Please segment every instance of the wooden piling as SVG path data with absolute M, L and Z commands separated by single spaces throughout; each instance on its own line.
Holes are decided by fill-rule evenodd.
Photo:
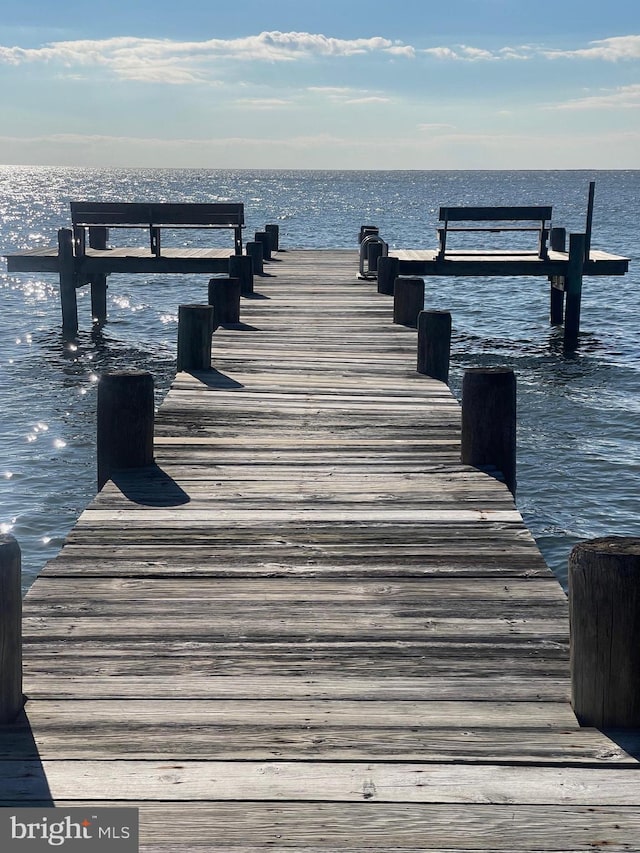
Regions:
M 602 728 L 640 728 L 640 537 L 606 537 L 580 543 L 573 548 L 569 560 L 569 605 L 570 613 L 572 706 L 581 725 Z
M 2 534 L 0 538 L 0 726 L 13 722 L 22 709 L 24 702 L 22 690 L 22 606 L 21 583 L 21 551 L 14 536 Z
M 550 276 L 550 324 L 555 326 L 562 325 L 564 318 L 564 294 L 565 280 L 564 276 Z M 550 234 L 550 249 L 562 252 L 566 252 L 566 228 L 556 227 L 551 229 Z
M 580 319 L 582 284 L 586 238 L 584 234 L 571 234 L 569 241 L 569 256 L 567 274 L 565 284 L 566 303 L 565 308 L 564 331 L 564 342 L 565 348 L 572 349 L 577 346 L 580 328 Z
M 279 225 L 273 223 L 265 225 L 265 231 L 269 236 L 271 252 L 275 252 L 279 250 Z
M 102 375 L 98 384 L 97 415 L 97 471 L 99 491 L 116 470 L 121 469 L 145 467 L 153 464 L 154 404 L 154 389 L 152 375 L 146 371 L 111 371 Z
M 256 241 L 246 242 L 246 254 L 253 260 L 253 271 L 254 275 L 263 275 L 263 243 Z
M 240 306 L 241 294 L 240 279 L 236 277 L 211 278 L 208 285 L 208 303 L 213 306 L 213 314 L 214 328 L 227 324 L 236 324 L 240 322 Z
M 368 241 L 367 250 L 367 265 L 368 271 L 377 273 L 379 262 L 383 254 L 385 246 L 381 241 L 376 240 Z
M 229 277 L 239 279 L 240 283 L 241 294 L 246 296 L 254 292 L 253 282 L 253 261 L 251 256 L 247 255 L 232 255 L 229 259 Z
M 94 322 L 103 323 L 107 317 L 107 275 L 103 273 L 95 273 L 90 277 L 91 297 L 91 309 Z M 108 228 L 99 226 L 91 226 L 89 229 L 89 242 L 90 248 L 94 249 L 105 250 L 107 246 L 108 234 Z
M 515 497 L 516 490 L 516 379 L 512 369 L 495 367 L 491 368 L 473 368 L 465 371 L 462 389 L 462 414 L 461 459 L 463 463 L 483 470 L 494 468 L 501 472 L 507 486 Z
M 389 295 L 394 295 L 394 284 L 399 272 L 399 258 L 388 256 L 379 257 L 377 269 L 377 289 L 378 293 Z
M 451 330 L 451 312 L 430 310 L 419 312 L 418 320 L 417 372 L 426 375 L 443 382 L 448 383 L 450 358 Z
M 262 244 L 263 252 L 263 261 L 271 260 L 271 247 L 270 238 L 266 231 L 256 231 L 254 240 Z
M 424 292 L 425 286 L 424 281 L 421 277 L 415 276 L 404 277 L 400 276 L 395 279 L 394 288 L 394 302 L 393 323 L 416 328 L 419 313 L 424 309 Z
M 64 335 L 73 336 L 77 333 L 78 327 L 76 286 L 76 280 L 73 247 L 73 231 L 67 228 L 63 228 L 58 230 L 58 247 L 60 294 L 62 314 L 62 327 Z
M 195 304 L 179 305 L 178 324 L 177 361 L 177 371 L 200 370 L 211 369 L 211 340 L 214 328 L 214 309 L 212 305 Z

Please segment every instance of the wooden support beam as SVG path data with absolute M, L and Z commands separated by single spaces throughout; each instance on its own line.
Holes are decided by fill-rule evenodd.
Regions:
M 425 287 L 424 280 L 416 275 L 409 277 L 397 277 L 394 286 L 394 307 L 393 322 L 397 324 L 417 328 L 418 315 L 424 309 L 424 293 Z
M 562 325 L 564 318 L 564 276 L 550 276 L 550 324 L 555 326 Z M 555 227 L 550 230 L 550 249 L 563 252 L 566 251 L 566 228 Z
M 64 336 L 76 336 L 78 328 L 75 262 L 73 248 L 73 230 L 66 228 L 58 230 L 58 249 L 60 292 L 62 315 L 62 327 Z
M 265 231 L 269 236 L 271 252 L 275 252 L 279 250 L 279 225 L 274 223 L 265 225 Z
M 154 412 L 154 392 L 153 377 L 148 371 L 112 371 L 102 375 L 98 384 L 97 413 L 97 473 L 98 491 L 102 488 L 116 470 L 145 467 L 153 464 Z
M 429 310 L 431 311 L 421 311 L 418 317 L 418 333 L 417 372 L 448 383 L 450 358 L 451 330 L 451 312 Z
M 263 275 L 263 244 L 258 241 L 251 241 L 246 243 L 245 252 L 253 260 L 253 271 L 254 275 Z
M 263 260 L 271 260 L 271 241 L 269 236 L 266 231 L 255 231 L 255 241 L 262 244 L 263 252 Z
M 569 594 L 571 646 L 572 705 L 581 725 L 602 728 L 640 728 L 640 537 L 606 537 L 580 543 L 573 548 L 569 560 Z
M 103 323 L 107 317 L 107 275 L 103 273 L 95 273 L 90 276 L 91 296 L 91 307 L 93 321 L 99 323 Z M 100 250 L 105 250 L 107 246 L 108 230 L 106 227 L 89 226 L 89 242 L 90 248 Z
M 382 294 L 389 295 L 394 295 L 394 283 L 399 274 L 399 262 L 398 258 L 389 256 L 383 256 L 378 259 L 377 270 L 377 291 Z
M 492 368 L 475 368 L 466 370 L 463 378 L 462 407 L 461 461 L 482 470 L 497 469 L 504 477 L 505 483 L 514 496 L 516 491 L 516 381 L 513 369 L 496 367 Z
M 202 370 L 208 370 L 211 366 L 211 340 L 214 328 L 214 310 L 213 305 L 191 304 L 179 306 L 178 323 L 177 362 L 177 371 Z
M 0 725 L 11 723 L 22 709 L 24 702 L 22 691 L 22 606 L 21 583 L 21 551 L 14 536 L 2 534 L 0 538 Z
M 584 234 L 571 234 L 569 244 L 569 260 L 565 286 L 566 301 L 564 327 L 564 348 L 570 350 L 577 346 L 579 338 L 582 286 L 585 246 L 586 239 Z
M 208 285 L 208 303 L 213 306 L 214 329 L 222 325 L 240 323 L 240 304 L 241 296 L 240 279 L 236 277 L 211 278 Z
M 240 282 L 241 294 L 246 295 L 253 293 L 253 261 L 251 256 L 247 255 L 231 255 L 228 264 L 230 278 L 238 278 Z

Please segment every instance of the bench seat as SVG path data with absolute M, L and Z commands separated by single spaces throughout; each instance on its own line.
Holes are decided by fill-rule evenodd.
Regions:
M 458 207 L 440 207 L 439 219 L 444 225 L 437 229 L 439 241 L 438 260 L 445 260 L 446 254 L 447 233 L 452 232 L 477 232 L 490 233 L 513 232 L 533 232 L 538 234 L 538 241 L 535 252 L 540 259 L 548 259 L 547 243 L 551 220 L 552 206 L 460 206 Z M 493 223 L 482 225 L 473 224 L 453 225 L 449 223 L 479 223 Z M 514 224 L 527 221 L 528 225 Z M 522 250 L 517 250 L 518 254 L 522 254 Z
M 76 256 L 82 256 L 86 253 L 87 228 L 89 232 L 89 245 L 99 249 L 106 245 L 107 231 L 111 228 L 142 228 L 149 231 L 151 253 L 157 257 L 161 257 L 161 229 L 233 229 L 235 254 L 242 254 L 242 228 L 244 224 L 244 205 L 239 203 L 176 203 L 98 202 L 70 202 Z

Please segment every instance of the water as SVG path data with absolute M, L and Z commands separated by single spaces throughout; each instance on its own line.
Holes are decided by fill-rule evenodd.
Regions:
M 69 200 L 244 201 L 248 236 L 268 222 L 279 222 L 283 247 L 355 247 L 360 224 L 376 224 L 392 247 L 433 247 L 439 204 L 553 204 L 555 224 L 577 232 L 584 229 L 588 181 L 597 180 L 592 246 L 631 257 L 630 273 L 622 278 L 586 279 L 583 293 L 582 336 L 575 356 L 564 356 L 560 332 L 548 326 L 548 285 L 540 279 L 427 279 L 426 307 L 452 310 L 454 330 L 451 385 L 458 396 L 465 367 L 504 364 L 514 368 L 518 382 L 518 505 L 550 566 L 564 583 L 568 552 L 581 539 L 607 534 L 640 535 L 638 489 L 640 482 L 640 342 L 638 326 L 640 171 L 572 172 L 323 172 L 167 170 L 82 170 L 0 166 L 0 254 L 54 243 L 57 228 L 69 224 Z M 163 276 L 161 281 L 141 276 L 113 276 L 109 289 L 108 324 L 91 329 L 88 287 L 78 291 L 81 332 L 73 343 L 63 341 L 56 276 L 0 273 L 0 413 L 0 531 L 14 534 L 22 546 L 25 586 L 29 585 L 47 560 L 57 553 L 69 528 L 95 493 L 94 427 L 97 376 L 106 369 L 139 367 L 153 371 L 159 404 L 174 373 L 178 303 L 202 301 L 206 277 Z M 196 244 L 203 234 L 184 231 L 180 239 Z M 229 245 L 229 234 L 218 237 Z

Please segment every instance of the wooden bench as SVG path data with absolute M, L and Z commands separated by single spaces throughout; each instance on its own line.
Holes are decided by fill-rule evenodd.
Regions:
M 541 259 L 548 259 L 547 243 L 551 220 L 552 206 L 482 206 L 480 207 L 440 207 L 439 218 L 444 225 L 438 228 L 439 248 L 437 259 L 444 260 L 446 253 L 447 233 L 452 232 L 475 232 L 498 233 L 508 231 L 532 231 L 538 234 L 537 256 Z M 475 223 L 480 222 L 497 224 L 479 226 L 475 225 L 451 226 L 451 223 Z M 530 225 L 516 225 L 512 223 L 526 222 Z M 524 254 L 520 251 L 514 251 L 509 254 Z
M 242 228 L 244 224 L 244 205 L 240 203 L 192 203 L 70 202 L 76 256 L 83 256 L 86 251 L 87 227 L 89 231 L 89 245 L 93 248 L 105 248 L 108 228 L 143 228 L 149 230 L 151 254 L 161 257 L 161 228 L 180 229 L 186 228 L 193 229 L 233 229 L 235 254 L 242 255 Z

